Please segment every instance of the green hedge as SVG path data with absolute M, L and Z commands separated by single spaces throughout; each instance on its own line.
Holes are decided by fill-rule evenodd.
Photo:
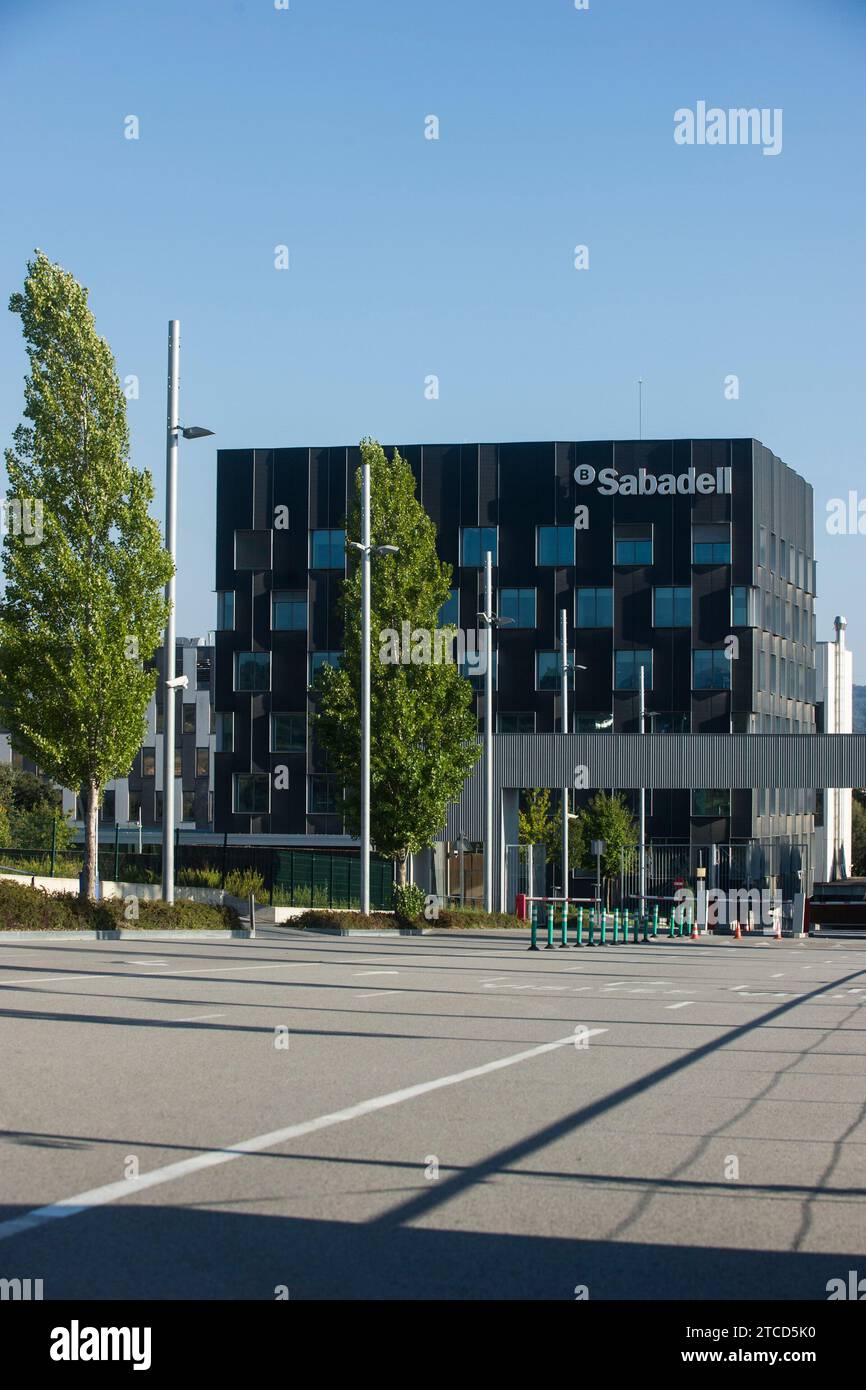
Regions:
M 239 920 L 233 908 L 182 901 L 170 905 L 160 901 L 138 900 L 138 920 L 124 918 L 124 903 L 122 899 L 108 899 L 97 903 L 82 901 L 73 894 L 50 895 L 43 890 L 0 878 L 0 931 L 82 931 L 126 929 L 165 930 L 229 930 L 239 927 Z
M 286 925 L 303 929 L 307 927 L 317 928 L 326 927 L 360 930 L 395 930 L 400 924 L 392 913 L 371 913 L 367 918 L 356 912 L 345 912 L 333 909 L 320 911 L 312 910 L 304 912 L 301 916 L 291 919 Z
M 496 913 L 486 913 L 481 910 L 446 910 L 440 910 L 438 919 L 432 924 L 439 928 L 480 930 L 499 930 L 507 928 L 529 928 L 529 923 L 512 914 Z

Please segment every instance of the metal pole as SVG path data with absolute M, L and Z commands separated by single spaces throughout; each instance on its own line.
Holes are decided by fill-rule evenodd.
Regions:
M 639 914 L 641 921 L 644 917 L 646 908 L 646 789 L 642 786 L 639 793 Z M 645 733 L 645 671 L 642 663 L 640 669 L 639 700 L 639 725 L 641 734 Z
M 493 910 L 493 859 L 494 853 L 493 772 L 493 641 L 492 553 L 488 549 L 485 553 L 484 576 L 484 614 L 487 638 L 484 703 L 485 719 L 484 742 L 484 768 L 485 778 L 484 811 L 485 837 L 484 852 L 484 910 L 490 914 Z
M 370 914 L 370 788 L 371 732 L 370 710 L 371 700 L 371 518 L 371 481 L 369 464 L 362 463 L 361 473 L 362 610 L 361 659 L 361 821 L 360 910 L 365 916 Z
M 461 908 L 465 907 L 465 851 L 463 834 L 461 830 L 458 842 L 459 852 L 460 901 Z
M 568 657 L 567 634 L 567 611 L 564 607 L 560 613 L 560 639 L 562 666 L 561 683 L 562 719 L 561 726 L 564 734 L 568 734 Z M 567 783 L 563 783 L 562 792 L 562 871 L 563 897 L 567 904 L 569 880 L 569 800 Z
M 172 564 L 172 572 L 165 589 L 168 612 L 164 643 L 163 680 L 164 707 L 163 760 L 162 894 L 167 903 L 174 903 L 174 773 L 175 691 L 166 684 L 175 677 L 175 579 L 179 413 L 179 322 L 173 319 L 169 325 L 167 425 L 166 515 L 165 546 Z

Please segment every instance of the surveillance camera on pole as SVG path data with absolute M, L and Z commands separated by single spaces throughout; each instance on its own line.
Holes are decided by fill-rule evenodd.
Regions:
M 165 681 L 167 688 L 174 690 L 179 689 L 186 690 L 189 685 L 189 680 L 187 675 L 182 675 Z

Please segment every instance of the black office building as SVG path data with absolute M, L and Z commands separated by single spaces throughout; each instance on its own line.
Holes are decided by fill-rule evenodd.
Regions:
M 573 731 L 637 731 L 639 672 L 645 670 L 647 729 L 656 732 L 812 733 L 815 728 L 815 579 L 812 487 L 763 446 L 751 439 L 399 445 L 414 472 L 421 501 L 437 527 L 440 557 L 453 567 L 453 595 L 444 619 L 475 629 L 484 551 L 493 551 L 498 611 L 513 622 L 498 631 L 495 693 L 496 731 L 529 734 L 561 730 L 559 613 L 567 609 L 569 646 L 577 664 L 569 722 Z M 215 674 L 216 731 L 214 817 L 216 831 L 311 835 L 340 834 L 339 793 L 309 735 L 308 685 L 318 663 L 338 660 L 343 638 L 336 600 L 345 565 L 344 532 L 347 502 L 361 454 L 356 447 L 219 451 L 216 584 L 218 592 Z M 696 788 L 648 794 L 648 832 L 653 841 L 806 843 L 813 831 L 812 792 Z M 287 768 L 288 786 L 274 785 L 276 768 Z

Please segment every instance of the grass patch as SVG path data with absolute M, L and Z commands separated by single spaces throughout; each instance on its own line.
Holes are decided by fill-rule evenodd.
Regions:
M 172 905 L 159 901 L 138 900 L 138 918 L 130 920 L 125 917 L 125 905 L 123 899 L 110 899 L 99 902 L 83 901 L 73 894 L 51 895 L 41 889 L 0 879 L 0 931 L 101 931 L 122 929 L 165 930 L 233 930 L 240 925 L 235 909 L 185 901 L 177 901 Z

